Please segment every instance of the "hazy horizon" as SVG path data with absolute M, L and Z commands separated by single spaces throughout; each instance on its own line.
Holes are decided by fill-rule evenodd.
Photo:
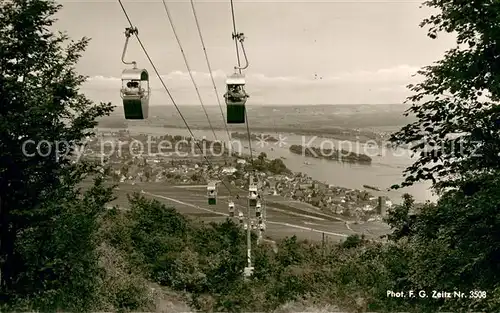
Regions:
M 328 104 L 353 104 L 402 103 L 409 93 L 405 86 L 420 79 L 412 76 L 417 70 L 443 57 L 444 51 L 454 46 L 453 35 L 443 36 L 436 40 L 426 38 L 426 31 L 417 25 L 433 12 L 427 8 L 419 9 L 419 2 L 383 1 L 353 1 L 303 2 L 249 1 L 234 0 L 238 31 L 244 32 L 247 38 L 245 45 L 251 66 L 245 71 L 250 105 L 286 103 L 292 105 L 321 103 Z M 83 90 L 92 100 L 119 102 L 120 74 L 125 67 L 120 61 L 125 38 L 124 29 L 129 26 L 119 5 L 114 1 L 78 1 L 62 0 L 63 8 L 58 14 L 57 30 L 66 30 L 74 40 L 85 36 L 93 38 L 76 69 L 81 73 L 90 77 Z M 145 1 L 124 1 L 125 7 L 155 65 L 177 104 L 188 106 L 199 102 L 180 50 L 160 0 Z M 231 39 L 232 26 L 229 2 L 195 0 L 195 6 L 219 98 L 224 94 L 226 76 L 232 73 L 236 60 L 234 44 Z M 206 106 L 216 105 L 217 101 L 189 1 L 167 0 L 172 19 L 203 101 Z M 127 59 L 135 59 L 140 67 L 150 72 L 152 92 L 150 106 L 172 104 L 137 42 L 134 38 L 130 41 Z M 74 23 L 82 16 L 86 16 L 86 23 Z

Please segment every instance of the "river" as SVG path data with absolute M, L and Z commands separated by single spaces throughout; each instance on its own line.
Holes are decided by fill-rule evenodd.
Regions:
M 281 147 L 273 143 L 264 144 L 253 141 L 252 146 L 254 158 L 261 152 L 265 152 L 269 158 L 282 158 L 287 167 L 296 172 L 302 172 L 319 181 L 338 186 L 356 189 L 363 189 L 363 185 L 373 186 L 385 191 L 378 192 L 369 190 L 373 195 L 386 195 L 395 203 L 401 203 L 401 196 L 405 193 L 411 194 L 417 202 L 423 202 L 427 200 L 436 201 L 437 197 L 429 189 L 431 183 L 421 183 L 403 189 L 386 191 L 390 186 L 401 182 L 403 178 L 402 174 L 404 169 L 413 163 L 409 151 L 405 149 L 394 150 L 350 142 L 340 142 L 334 139 L 309 136 L 302 136 L 291 134 L 281 134 L 282 142 Z M 294 144 L 305 145 L 327 148 L 341 148 L 350 151 L 368 154 L 373 160 L 371 165 L 352 164 L 307 157 L 301 155 L 293 154 L 289 151 L 289 146 Z M 133 126 L 129 125 L 128 130 L 133 134 L 166 135 L 164 134 L 189 136 L 189 132 L 185 129 L 142 126 Z M 197 139 L 205 138 L 209 140 L 215 139 L 212 131 L 202 130 L 192 130 Z M 249 154 L 248 141 L 234 141 L 233 146 L 235 150 L 241 149 L 243 153 Z M 223 131 L 215 131 L 217 139 L 228 141 L 227 133 Z M 99 128 L 103 131 L 116 131 L 116 129 L 109 129 Z M 278 139 L 279 134 L 269 134 Z

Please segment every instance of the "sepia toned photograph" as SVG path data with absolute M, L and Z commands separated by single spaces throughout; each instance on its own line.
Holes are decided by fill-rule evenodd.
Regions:
M 0 0 L 0 312 L 186 312 L 353 313 L 500 312 L 500 2 L 496 0 L 344 0 Z

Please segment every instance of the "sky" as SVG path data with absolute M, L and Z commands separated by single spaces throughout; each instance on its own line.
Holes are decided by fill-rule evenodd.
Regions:
M 327 104 L 355 104 L 402 103 L 409 94 L 405 86 L 419 78 L 411 77 L 418 69 L 442 58 L 444 52 L 455 44 L 452 35 L 441 36 L 436 41 L 426 37 L 426 30 L 417 25 L 433 12 L 428 8 L 420 8 L 420 2 L 412 1 L 252 1 L 234 0 L 237 31 L 246 34 L 245 45 L 250 64 L 245 73 L 247 84 L 246 89 L 250 96 L 247 104 L 294 105 Z M 91 41 L 77 68 L 80 73 L 90 77 L 82 90 L 93 100 L 119 102 L 120 77 L 122 69 L 130 67 L 121 63 L 121 55 L 125 41 L 124 30 L 128 23 L 118 2 L 111 0 L 60 0 L 63 8 L 58 14 L 57 29 L 67 31 L 72 38 L 90 37 Z M 139 36 L 176 103 L 180 105 L 199 105 L 200 102 L 161 0 L 123 0 L 124 5 L 133 23 L 139 30 Z M 229 0 L 221 1 L 193 0 L 219 97 L 224 93 L 226 76 L 231 74 L 236 63 L 235 45 L 231 38 L 232 24 Z M 204 105 L 216 105 L 217 101 L 189 0 L 165 0 Z M 139 67 L 149 70 L 151 80 L 151 105 L 172 105 L 171 101 L 135 38 L 130 41 L 126 59 L 136 61 Z

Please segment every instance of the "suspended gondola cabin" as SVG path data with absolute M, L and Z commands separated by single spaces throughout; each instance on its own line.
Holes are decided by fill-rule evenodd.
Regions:
M 207 187 L 208 204 L 211 205 L 216 205 L 217 194 L 216 185 L 215 183 L 210 183 Z
M 131 68 L 133 69 L 125 69 L 122 73 L 122 81 L 121 96 L 123 100 L 125 119 L 134 120 L 148 119 L 149 107 L 149 100 L 150 94 L 149 77 L 148 72 L 144 69 Z
M 236 73 L 228 77 L 226 81 L 227 90 L 224 96 L 227 107 L 227 124 L 240 124 L 245 123 L 246 108 L 245 106 L 247 99 L 249 96 L 245 90 L 245 80 L 244 75 Z
M 257 203 L 258 196 L 257 187 L 256 185 L 250 185 L 249 188 L 249 206 L 252 207 L 256 207 Z

